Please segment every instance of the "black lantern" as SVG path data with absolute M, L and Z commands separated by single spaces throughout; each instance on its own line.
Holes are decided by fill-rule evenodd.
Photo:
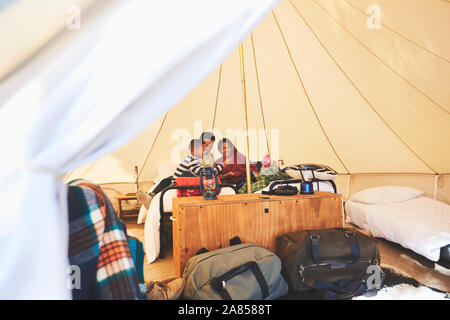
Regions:
M 300 188 L 300 194 L 314 194 L 313 185 L 313 179 L 315 179 L 314 172 L 314 168 L 305 166 L 300 168 L 300 172 L 302 177 L 302 180 Z
M 219 193 L 219 186 L 217 174 L 215 170 L 211 167 L 207 166 L 201 170 L 200 175 L 200 192 L 205 200 L 216 200 Z

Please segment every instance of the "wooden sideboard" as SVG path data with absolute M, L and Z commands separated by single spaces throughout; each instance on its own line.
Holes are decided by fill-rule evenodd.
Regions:
M 276 237 L 286 233 L 301 230 L 343 227 L 343 213 L 342 194 L 321 192 L 310 195 L 278 196 L 270 196 L 257 194 L 224 195 L 215 200 L 205 200 L 201 197 L 195 197 L 173 198 L 173 214 L 171 218 L 173 222 L 173 258 L 177 275 L 181 276 L 188 260 L 202 248 L 210 251 L 229 246 L 229 240 L 236 236 L 240 238 L 242 242 L 254 242 L 274 252 Z

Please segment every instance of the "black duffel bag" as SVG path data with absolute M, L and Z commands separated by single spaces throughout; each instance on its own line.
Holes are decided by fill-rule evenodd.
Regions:
M 282 271 L 292 292 L 302 292 L 313 289 L 320 290 L 326 299 L 348 299 L 364 293 L 369 289 L 376 289 L 381 288 L 382 274 L 380 263 L 380 254 L 375 238 L 364 234 L 354 229 L 348 228 L 334 228 L 319 230 L 309 230 L 294 232 L 277 237 L 276 246 L 276 252 L 282 263 Z M 372 277 L 376 280 L 375 287 L 371 283 L 368 287 L 366 280 L 373 274 L 374 269 L 379 272 L 378 277 Z

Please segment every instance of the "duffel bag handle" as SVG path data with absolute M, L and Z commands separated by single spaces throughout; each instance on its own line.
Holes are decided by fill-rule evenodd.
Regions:
M 248 270 L 251 270 L 257 281 L 260 287 L 262 294 L 263 299 L 269 296 L 269 289 L 266 281 L 258 265 L 255 261 L 250 261 L 227 272 L 221 276 L 211 279 L 211 285 L 219 294 L 223 300 L 232 300 L 232 299 L 226 288 L 226 282 L 240 274 Z
M 360 259 L 360 248 L 358 240 L 356 236 L 356 233 L 351 231 L 345 231 L 345 235 L 349 243 L 351 249 L 352 261 L 354 263 L 358 262 Z
M 352 261 L 354 264 L 360 260 L 360 248 L 357 237 L 355 232 L 350 231 L 346 230 L 341 230 L 344 232 L 350 246 L 351 251 Z M 320 235 L 311 231 L 307 231 L 310 237 L 311 241 L 311 245 L 313 260 L 316 265 L 320 263 L 319 257 L 318 259 L 319 254 L 320 242 Z
M 241 244 L 243 244 L 242 243 L 241 239 L 237 236 L 236 236 L 229 240 L 230 246 Z M 203 247 L 197 251 L 196 254 L 197 255 L 208 252 L 210 251 Z
M 233 238 L 229 240 L 230 246 L 241 244 L 242 244 L 242 243 L 241 239 L 237 236 L 233 237 Z

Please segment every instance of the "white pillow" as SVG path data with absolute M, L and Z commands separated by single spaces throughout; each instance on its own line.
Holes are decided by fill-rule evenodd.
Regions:
M 396 186 L 381 186 L 383 187 L 378 187 L 366 189 L 352 195 L 349 200 L 366 204 L 387 204 L 400 202 L 413 199 L 418 197 L 424 193 L 424 191 L 417 189 L 408 187 Z

